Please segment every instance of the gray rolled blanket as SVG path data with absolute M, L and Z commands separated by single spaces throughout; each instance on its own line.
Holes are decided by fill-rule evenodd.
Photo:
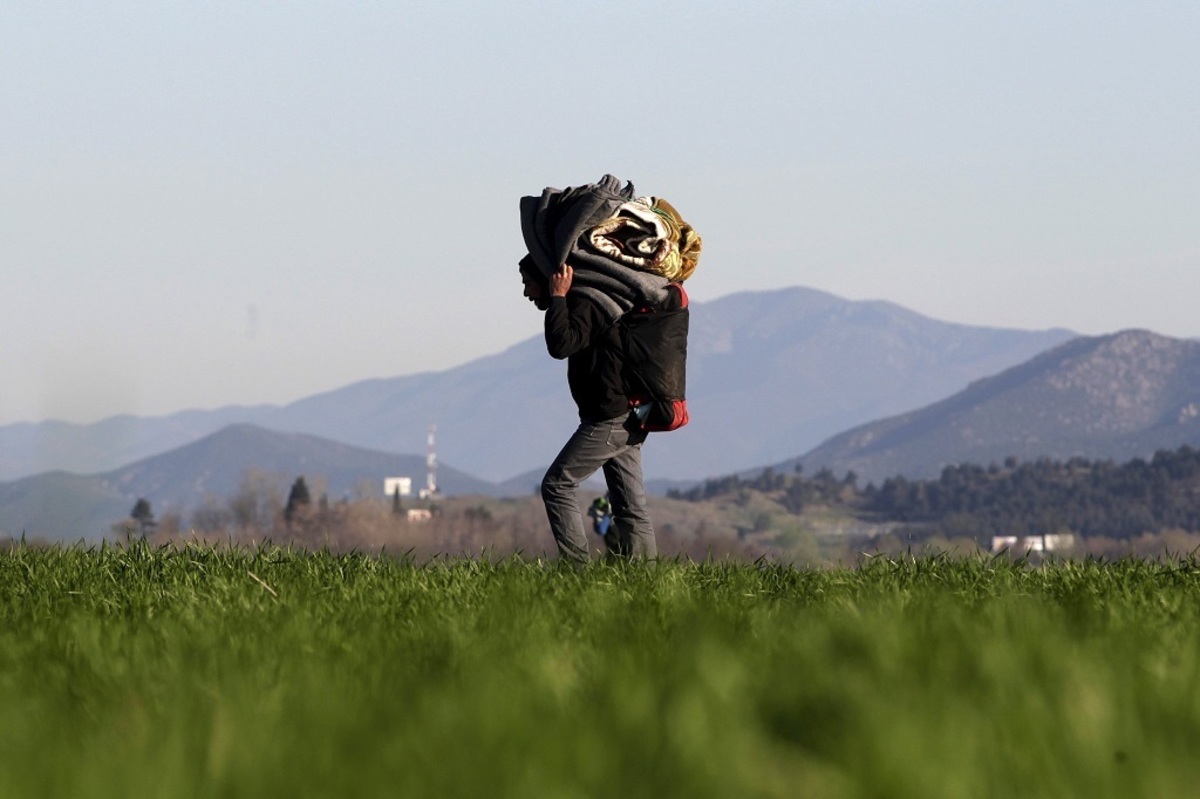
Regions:
M 539 270 L 547 277 L 568 262 L 574 270 L 573 289 L 594 300 L 612 321 L 636 306 L 661 303 L 667 296 L 668 279 L 661 275 L 634 269 L 585 245 L 584 233 L 616 214 L 619 207 L 635 197 L 633 183 L 624 182 L 612 175 L 606 175 L 598 182 L 565 189 L 545 188 L 540 196 L 525 196 L 519 200 L 522 232 L 530 256 Z

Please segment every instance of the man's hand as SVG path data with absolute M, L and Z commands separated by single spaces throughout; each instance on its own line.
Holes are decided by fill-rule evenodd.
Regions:
M 561 268 L 550 276 L 550 294 L 554 297 L 566 297 L 572 283 L 573 277 L 573 270 L 571 266 L 564 263 Z

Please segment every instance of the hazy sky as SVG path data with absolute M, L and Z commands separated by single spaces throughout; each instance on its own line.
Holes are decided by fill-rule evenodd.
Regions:
M 85 3 L 9 0 L 0 9 L 0 423 L 57 418 L 86 423 L 118 412 L 150 415 L 229 404 L 282 403 L 362 379 L 444 369 L 502 349 L 540 331 L 540 317 L 521 297 L 515 264 L 523 252 L 517 209 L 520 195 L 595 181 L 608 171 L 672 202 L 704 238 L 704 252 L 689 291 L 698 302 L 743 290 L 805 285 L 855 299 L 886 299 L 942 320 L 1028 329 L 1062 326 L 1093 335 L 1136 326 L 1175 336 L 1200 336 L 1200 5 L 1193 2 L 729 2 L 569 4 L 565 2 Z

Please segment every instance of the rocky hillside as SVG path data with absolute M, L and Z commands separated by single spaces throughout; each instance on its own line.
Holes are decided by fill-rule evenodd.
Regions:
M 993 377 L 979 380 L 953 396 L 913 412 L 862 425 L 834 437 L 798 460 L 808 472 L 827 466 L 837 472 L 852 470 L 864 479 L 877 480 L 899 473 L 911 478 L 936 476 L 946 464 L 1001 462 L 1010 455 L 1025 461 L 1043 457 L 1066 459 L 1076 456 L 1122 460 L 1151 455 L 1155 450 L 1200 443 L 1200 342 L 1168 338 L 1143 330 L 1130 330 L 1106 336 L 1078 338 Z M 779 465 L 788 469 L 795 460 Z

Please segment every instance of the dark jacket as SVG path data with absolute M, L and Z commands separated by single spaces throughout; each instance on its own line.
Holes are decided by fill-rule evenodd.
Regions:
M 629 410 L 622 377 L 623 360 L 619 331 L 599 306 L 588 298 L 571 291 L 566 298 L 551 297 L 545 316 L 545 335 L 548 352 L 555 359 L 568 359 L 568 382 L 571 394 L 578 407 L 581 421 L 596 422 L 621 416 Z

